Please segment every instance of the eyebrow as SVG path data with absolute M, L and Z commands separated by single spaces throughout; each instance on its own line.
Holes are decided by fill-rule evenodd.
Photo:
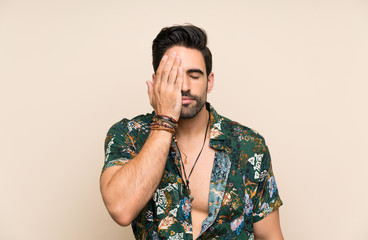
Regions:
M 191 68 L 193 69 L 189 69 L 185 72 L 188 74 L 193 73 L 198 73 L 202 75 L 204 75 L 204 72 L 201 70 L 197 68 Z

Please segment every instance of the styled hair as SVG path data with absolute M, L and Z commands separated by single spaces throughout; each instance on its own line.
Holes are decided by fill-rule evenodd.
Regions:
M 181 46 L 198 50 L 202 53 L 206 67 L 206 71 L 207 77 L 211 73 L 212 69 L 212 56 L 211 52 L 207 46 L 207 37 L 206 32 L 202 29 L 193 25 L 188 24 L 184 25 L 177 25 L 170 27 L 166 27 L 162 29 L 153 41 L 152 48 L 152 52 L 154 73 L 156 71 L 165 52 L 170 48 L 174 46 Z

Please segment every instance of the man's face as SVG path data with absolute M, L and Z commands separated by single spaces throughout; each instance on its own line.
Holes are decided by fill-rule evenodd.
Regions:
M 180 46 L 175 46 L 168 49 L 165 53 L 166 56 L 174 52 L 181 58 L 181 67 L 183 70 L 184 75 L 182 87 L 182 105 L 180 117 L 182 119 L 189 119 L 195 117 L 203 108 L 207 100 L 207 94 L 212 90 L 213 84 L 213 73 L 210 74 L 208 78 L 207 77 L 206 69 L 204 59 L 202 54 L 199 50 L 195 49 L 188 48 Z

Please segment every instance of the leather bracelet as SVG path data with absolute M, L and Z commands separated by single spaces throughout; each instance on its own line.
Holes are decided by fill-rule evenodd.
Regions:
M 172 117 L 165 115 L 158 115 L 162 117 L 162 118 L 166 118 L 171 121 L 175 123 L 176 124 L 178 124 L 177 120 L 176 120 Z
M 153 125 L 155 126 L 151 126 L 151 130 L 163 130 L 169 132 L 173 135 L 175 134 L 175 130 L 172 128 L 168 128 L 163 126 L 157 125 Z
M 171 117 L 164 115 L 156 115 L 152 118 L 152 122 L 157 122 L 161 124 L 163 122 L 164 122 L 171 125 L 172 127 L 177 128 L 178 126 L 178 124 L 176 120 Z
M 159 126 L 167 128 L 169 128 L 175 131 L 175 128 L 171 125 L 164 122 L 159 123 L 157 122 L 153 122 L 151 123 L 151 127 L 154 126 Z

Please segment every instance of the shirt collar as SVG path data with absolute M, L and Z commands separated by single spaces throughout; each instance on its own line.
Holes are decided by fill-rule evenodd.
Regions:
M 225 120 L 222 116 L 217 113 L 210 103 L 207 102 L 206 105 L 207 110 L 210 112 L 210 146 L 215 149 L 218 150 L 228 150 L 226 146 L 227 133 L 225 132 L 224 125 Z

